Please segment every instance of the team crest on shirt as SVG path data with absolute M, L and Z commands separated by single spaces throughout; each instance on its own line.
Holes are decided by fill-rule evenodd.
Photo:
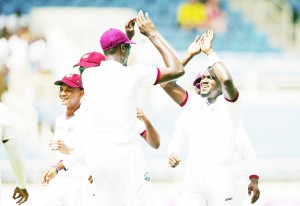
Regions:
M 144 175 L 144 180 L 149 182 L 151 178 L 149 172 L 146 172 Z
M 67 130 L 68 133 L 71 133 L 74 129 L 74 125 L 70 125 Z

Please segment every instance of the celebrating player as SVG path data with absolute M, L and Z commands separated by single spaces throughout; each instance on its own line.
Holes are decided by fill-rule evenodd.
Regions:
M 246 169 L 247 175 L 250 180 L 248 187 L 248 194 L 253 193 L 251 203 L 255 203 L 258 200 L 260 193 L 258 186 L 258 171 L 255 153 L 244 129 L 241 113 L 239 93 L 228 70 L 222 61 L 212 49 L 212 43 L 214 36 L 214 32 L 210 29 L 207 33 L 203 34 L 201 38 L 197 37 L 189 47 L 183 62 L 185 66 L 195 55 L 200 53 L 201 51 L 207 55 L 211 66 L 203 72 L 198 75 L 193 83 L 194 84 L 197 95 L 190 95 L 174 81 L 166 83 L 161 85 L 174 101 L 187 109 L 181 113 L 177 120 L 173 138 L 169 147 L 169 166 L 176 167 L 181 163 L 181 153 L 182 141 L 189 139 L 190 150 L 188 158 L 188 166 L 184 177 L 182 190 L 180 196 L 180 205 L 205 205 L 209 206 L 214 205 L 242 205 L 244 195 L 247 194 L 247 186 L 241 191 L 237 176 L 236 165 L 236 156 L 242 156 L 247 167 Z

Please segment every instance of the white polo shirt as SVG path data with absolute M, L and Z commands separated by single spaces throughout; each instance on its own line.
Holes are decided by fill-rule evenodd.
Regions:
M 82 153 L 84 145 L 84 124 L 83 126 L 84 119 L 84 115 L 80 108 L 75 112 L 73 117 L 66 119 L 65 114 L 62 115 L 57 118 L 55 124 L 55 131 L 54 138 L 62 140 L 69 147 L 74 148 L 72 153 L 76 154 L 76 153 L 80 152 L 80 158 L 75 159 L 78 164 L 75 165 L 66 172 L 62 169 L 59 174 L 64 176 L 81 177 L 86 174 L 85 168 L 83 164 L 83 158 Z M 63 163 L 67 165 L 72 164 L 67 162 L 70 158 L 68 154 L 64 154 L 59 151 L 56 151 L 56 162 L 63 160 Z
M 188 139 L 189 143 L 189 150 L 188 161 L 190 165 L 206 167 L 212 167 L 234 163 L 236 152 L 236 144 L 237 132 L 239 125 L 241 122 L 241 114 L 238 101 L 233 103 L 226 101 L 223 95 L 220 95 L 215 103 L 209 105 L 204 101 L 199 101 L 196 105 L 189 107 L 179 115 L 176 124 L 174 133 L 168 152 L 176 152 L 180 154 L 180 146 L 182 142 Z
M 87 131 L 86 135 L 87 147 L 107 147 L 131 143 L 137 141 L 137 125 L 136 120 L 137 96 L 139 87 L 143 85 L 151 85 L 155 84 L 160 74 L 158 68 L 149 66 L 124 66 L 118 62 L 109 60 L 107 61 L 103 61 L 99 67 L 91 68 L 87 69 L 83 74 L 82 78 L 85 91 L 85 105 L 87 109 Z

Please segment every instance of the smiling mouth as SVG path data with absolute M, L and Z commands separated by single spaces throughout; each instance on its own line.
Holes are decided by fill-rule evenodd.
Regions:
M 202 83 L 201 88 L 209 88 L 209 85 L 207 84 L 203 84 Z

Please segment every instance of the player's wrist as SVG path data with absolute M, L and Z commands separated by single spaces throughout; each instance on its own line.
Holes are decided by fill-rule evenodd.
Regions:
M 257 175 L 250 175 L 249 178 L 250 181 L 251 179 L 251 182 L 256 182 L 257 184 L 259 180 L 259 176 Z
M 56 173 L 57 174 L 58 174 L 60 170 L 59 169 L 57 165 L 53 165 L 52 168 L 55 169 Z
M 221 58 L 215 53 L 217 52 L 211 52 L 208 56 L 207 55 L 210 66 L 212 66 L 217 63 L 220 62 L 222 62 Z

